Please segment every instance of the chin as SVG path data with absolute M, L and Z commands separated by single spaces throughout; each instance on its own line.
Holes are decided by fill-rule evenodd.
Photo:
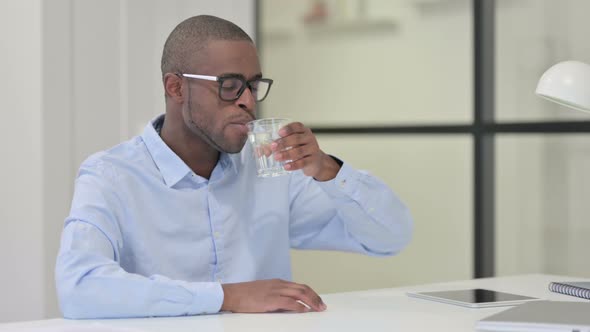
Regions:
M 233 144 L 229 146 L 224 146 L 223 152 L 232 154 L 241 152 L 246 142 L 247 141 L 243 141 L 243 142 L 237 144 Z
M 241 148 L 239 149 L 225 149 L 223 152 L 230 154 L 233 154 L 241 152 L 242 149 Z

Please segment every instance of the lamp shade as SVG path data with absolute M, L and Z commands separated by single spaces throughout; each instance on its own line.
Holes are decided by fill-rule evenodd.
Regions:
M 583 111 L 590 112 L 590 65 L 577 61 L 564 61 L 556 64 L 550 68 L 543 74 L 538 83 L 536 90 L 536 94 L 559 104 L 575 109 Z

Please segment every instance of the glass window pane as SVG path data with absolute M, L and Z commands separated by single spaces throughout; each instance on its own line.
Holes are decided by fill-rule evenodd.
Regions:
M 322 150 L 338 157 L 358 169 L 368 170 L 388 184 L 410 208 L 415 222 L 414 238 L 408 248 L 396 257 L 378 258 L 344 253 L 311 251 L 293 251 L 294 280 L 306 283 L 321 293 L 395 286 L 471 278 L 473 268 L 472 203 L 472 145 L 470 136 L 439 136 L 347 135 L 318 135 Z
M 496 228 L 496 270 L 498 275 L 505 275 L 527 273 L 544 273 L 590 277 L 590 265 L 587 258 L 590 248 L 590 224 L 587 219 L 590 214 L 590 205 L 586 202 L 590 196 L 590 144 L 590 135 L 503 135 L 496 140 L 497 155 Z
M 574 60 L 590 63 L 590 44 L 587 39 L 590 28 L 590 21 L 587 17 L 590 10 L 590 0 L 522 0 L 518 1 L 508 0 L 496 1 L 496 121 L 583 120 L 589 120 L 588 114 L 577 112 L 547 101 L 535 95 L 537 82 L 546 69 L 559 61 Z
M 262 115 L 292 118 L 314 126 L 410 124 L 447 123 L 469 123 L 472 118 L 472 25 L 471 0 L 445 1 L 360 0 L 344 1 L 320 1 L 262 0 L 260 30 L 262 67 L 265 75 L 276 80 L 262 107 Z M 316 3 L 324 3 L 326 15 L 323 19 L 313 9 Z

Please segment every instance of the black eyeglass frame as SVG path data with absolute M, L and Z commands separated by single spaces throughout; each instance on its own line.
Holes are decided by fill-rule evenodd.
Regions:
M 176 73 L 177 76 L 180 76 L 193 79 L 199 79 L 213 81 L 217 81 L 219 84 L 218 91 L 218 95 L 221 100 L 226 101 L 234 101 L 240 98 L 246 88 L 249 88 L 251 92 L 254 92 L 252 84 L 254 82 L 263 82 L 268 83 L 268 87 L 264 96 L 260 99 L 258 99 L 258 95 L 256 92 L 255 98 L 256 102 L 260 102 L 264 100 L 268 95 L 273 82 L 273 80 L 268 78 L 262 78 L 258 77 L 250 80 L 246 80 L 242 75 L 236 74 L 228 74 L 220 76 L 201 75 L 195 74 L 180 73 Z M 235 79 L 239 80 L 242 84 L 235 97 L 228 99 L 222 97 L 222 91 L 223 83 L 228 79 Z

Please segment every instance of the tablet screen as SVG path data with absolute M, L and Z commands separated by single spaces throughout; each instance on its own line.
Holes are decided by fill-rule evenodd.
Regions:
M 485 289 L 469 289 L 467 290 L 444 291 L 432 292 L 421 292 L 422 295 L 441 298 L 453 301 L 463 302 L 476 304 L 481 303 L 497 302 L 516 301 L 531 300 L 535 298 L 508 293 L 499 292 Z
M 450 304 L 458 305 L 471 308 L 481 308 L 503 306 L 512 306 L 524 303 L 530 301 L 536 301 L 540 299 L 526 296 L 516 294 L 501 292 L 485 289 L 469 289 L 445 291 L 419 292 L 408 292 L 407 295 L 413 297 L 434 301 Z

